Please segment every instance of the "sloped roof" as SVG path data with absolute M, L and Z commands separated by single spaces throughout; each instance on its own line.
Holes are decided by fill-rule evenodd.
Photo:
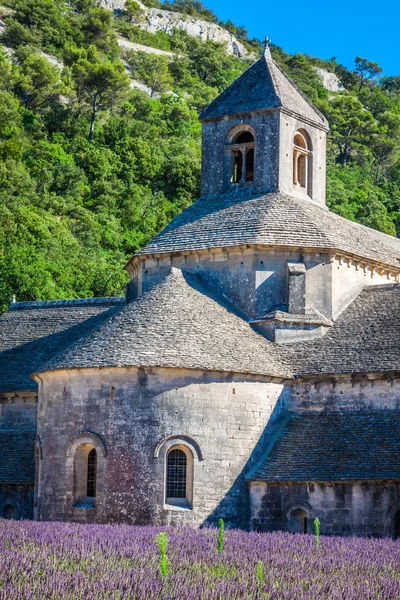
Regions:
M 217 197 L 202 198 L 178 216 L 158 235 L 135 256 L 179 251 L 227 247 L 250 244 L 273 245 L 290 247 L 330 249 L 341 250 L 366 259 L 375 260 L 391 266 L 400 267 L 400 240 L 343 218 L 314 203 L 279 192 L 275 192 L 255 197 L 240 194 L 229 194 Z
M 400 371 L 400 283 L 366 287 L 339 317 L 333 325 L 321 339 L 291 345 L 287 347 L 287 354 L 297 375 L 302 376 L 329 373 L 372 373 Z
M 254 331 L 251 327 L 227 301 L 210 290 L 204 281 L 198 276 L 173 268 L 169 274 L 151 290 L 121 309 L 104 324 L 91 332 L 88 336 L 74 344 L 63 354 L 57 356 L 45 366 L 40 366 L 37 371 L 78 368 L 138 366 L 155 366 L 240 372 L 287 377 L 291 375 L 280 348 Z
M 38 369 L 43 364 L 51 359 L 56 353 L 61 352 L 72 343 L 105 320 L 119 306 L 124 302 L 124 298 L 99 298 L 78 300 L 16 303 L 10 306 L 9 310 L 0 317 L 0 392 L 22 391 L 37 390 L 37 384 L 30 378 L 30 374 Z
M 0 430 L 0 484 L 33 484 L 35 471 L 34 460 L 34 442 L 36 434 L 35 430 Z
M 248 479 L 256 481 L 318 481 L 322 482 L 335 481 L 400 480 L 400 411 L 364 411 L 350 413 L 322 413 L 318 412 L 298 414 L 292 416 L 274 444 L 256 468 L 248 475 Z
M 309 101 L 296 85 L 284 72 L 271 57 L 268 49 L 265 54 L 224 91 L 208 106 L 200 113 L 200 120 L 214 119 L 226 115 L 231 115 L 276 108 L 283 108 L 328 130 L 327 121 L 317 108 Z

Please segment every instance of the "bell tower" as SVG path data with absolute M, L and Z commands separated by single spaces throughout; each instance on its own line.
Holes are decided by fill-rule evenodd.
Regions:
M 203 125 L 202 160 L 202 196 L 212 196 L 241 190 L 253 193 L 264 193 L 280 191 L 325 205 L 326 155 L 326 134 L 329 128 L 326 119 L 289 78 L 272 58 L 267 37 L 261 58 L 209 105 L 199 116 Z

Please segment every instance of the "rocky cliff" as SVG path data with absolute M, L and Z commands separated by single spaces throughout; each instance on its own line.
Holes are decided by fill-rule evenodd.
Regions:
M 236 37 L 218 25 L 214 23 L 196 18 L 176 12 L 155 8 L 148 8 L 140 2 L 137 2 L 141 7 L 144 13 L 144 18 L 138 25 L 143 29 L 155 34 L 160 31 L 170 34 L 177 29 L 183 29 L 188 35 L 199 38 L 203 41 L 212 41 L 221 43 L 226 45 L 227 53 L 233 55 L 241 57 L 248 56 L 248 52 L 242 43 L 237 40 Z M 114 11 L 123 10 L 125 5 L 125 0 L 102 0 L 102 5 L 107 8 Z

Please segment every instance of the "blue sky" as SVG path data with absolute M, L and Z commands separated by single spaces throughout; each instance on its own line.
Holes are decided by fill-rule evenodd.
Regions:
M 342 2 L 307 0 L 303 2 L 296 0 L 277 1 L 253 0 L 204 0 L 204 4 L 211 9 L 223 20 L 231 19 L 236 25 L 243 25 L 248 29 L 250 37 L 264 38 L 267 34 L 272 41 L 289 53 L 301 52 L 327 59 L 335 56 L 339 62 L 352 69 L 356 55 L 378 62 L 383 69 L 385 75 L 400 75 L 400 0 L 382 0 L 375 2 L 368 0 L 349 0 Z

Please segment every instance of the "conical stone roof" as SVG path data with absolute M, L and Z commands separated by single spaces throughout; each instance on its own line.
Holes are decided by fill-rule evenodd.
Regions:
M 400 240 L 343 218 L 314 203 L 279 192 L 253 197 L 243 194 L 233 194 L 216 197 L 202 198 L 178 216 L 157 236 L 136 255 L 179 252 L 187 250 L 192 251 L 215 248 L 226 248 L 244 245 L 257 245 L 340 250 L 356 256 L 400 268 Z
M 328 123 L 320 111 L 312 104 L 272 58 L 268 48 L 262 57 L 247 70 L 209 105 L 203 111 L 200 116 L 201 121 L 216 119 L 225 115 L 232 115 L 272 109 L 284 109 L 295 115 L 324 129 L 328 129 Z
M 127 305 L 100 327 L 42 367 L 37 372 L 61 369 L 72 369 L 104 367 L 147 366 L 213 370 L 267 375 L 287 378 L 291 376 L 291 371 L 279 347 L 256 332 L 225 299 L 215 294 L 199 276 L 173 268 L 169 274 L 149 292 Z

